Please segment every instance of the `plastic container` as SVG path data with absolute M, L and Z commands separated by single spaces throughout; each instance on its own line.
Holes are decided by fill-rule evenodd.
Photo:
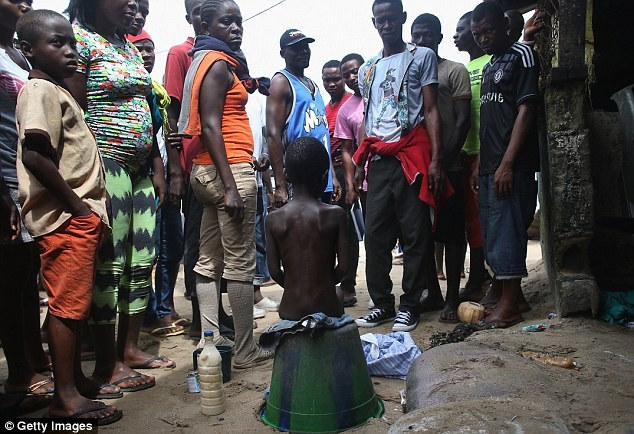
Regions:
M 204 331 L 205 344 L 198 358 L 197 364 L 199 376 L 201 412 L 208 416 L 218 415 L 224 412 L 226 408 L 226 404 L 222 382 L 222 359 L 220 354 L 213 342 L 213 332 L 209 331 Z M 193 358 L 196 359 L 196 351 Z
M 233 348 L 230 346 L 225 346 L 220 345 L 217 348 L 221 356 L 222 362 L 221 361 L 222 374 L 222 378 L 223 384 L 231 380 L 232 364 L 232 354 Z
M 367 366 L 356 324 L 352 323 L 337 329 L 325 330 L 317 330 L 312 333 L 298 333 L 285 336 L 276 351 L 270 389 L 266 403 L 260 415 L 263 422 L 280 430 L 301 433 L 327 433 L 338 432 L 365 424 L 369 419 L 380 417 L 384 409 L 383 403 L 375 394 Z

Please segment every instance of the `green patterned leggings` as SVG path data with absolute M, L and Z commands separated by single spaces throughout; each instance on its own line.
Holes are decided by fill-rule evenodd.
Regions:
M 90 324 L 114 324 L 116 320 L 117 308 L 121 313 L 130 315 L 145 312 L 151 288 L 151 273 L 155 258 L 155 245 L 153 239 L 155 227 L 155 200 L 154 187 L 145 167 L 140 168 L 136 173 L 130 173 L 113 160 L 104 158 L 106 188 L 111 200 L 112 210 L 111 233 L 107 230 L 99 254 L 96 269 L 96 277 L 90 316 Z

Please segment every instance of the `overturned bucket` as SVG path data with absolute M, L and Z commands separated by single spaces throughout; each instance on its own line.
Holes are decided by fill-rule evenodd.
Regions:
M 381 416 L 384 410 L 383 403 L 376 395 L 369 375 L 356 324 L 349 324 L 337 329 L 323 329 L 302 333 L 298 333 L 285 336 L 276 350 L 270 389 L 266 406 L 262 409 L 261 418 L 265 423 L 281 430 L 302 433 L 317 433 L 336 432 L 362 425 L 370 419 Z

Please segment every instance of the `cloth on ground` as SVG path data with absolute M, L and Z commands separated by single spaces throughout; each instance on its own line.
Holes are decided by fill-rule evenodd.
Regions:
M 634 290 L 629 291 L 602 291 L 600 297 L 601 306 L 600 315 L 600 319 L 610 323 L 623 324 L 634 319 Z
M 288 334 L 292 334 L 300 332 L 309 332 L 312 336 L 315 330 L 324 329 L 336 329 L 344 326 L 348 324 L 354 323 L 354 319 L 350 315 L 345 314 L 340 317 L 330 317 L 322 313 L 315 313 L 306 316 L 298 321 L 282 320 L 272 325 L 263 331 L 260 337 L 259 342 L 260 346 L 264 348 L 273 348 L 277 346 L 284 335 Z
M 361 336 L 362 345 L 369 372 L 371 376 L 381 376 L 389 378 L 394 378 L 405 379 L 410 368 L 414 362 L 422 352 L 416 345 L 409 332 L 393 332 L 384 335 L 368 333 Z

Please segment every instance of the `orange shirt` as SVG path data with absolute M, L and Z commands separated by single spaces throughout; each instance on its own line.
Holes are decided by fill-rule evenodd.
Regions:
M 222 119 L 222 133 L 229 164 L 244 163 L 251 163 L 254 146 L 252 134 L 245 108 L 248 98 L 248 93 L 234 72 L 233 74 L 233 86 L 227 91 Z M 222 60 L 232 65 L 236 61 L 224 53 L 216 51 L 209 51 L 201 62 L 197 70 L 193 81 L 190 105 L 190 115 L 185 132 L 193 136 L 201 136 L 202 132 L 199 105 L 200 90 L 202 82 L 207 72 L 216 61 Z M 205 149 L 194 158 L 194 163 L 201 165 L 208 165 L 213 164 L 209 152 Z

